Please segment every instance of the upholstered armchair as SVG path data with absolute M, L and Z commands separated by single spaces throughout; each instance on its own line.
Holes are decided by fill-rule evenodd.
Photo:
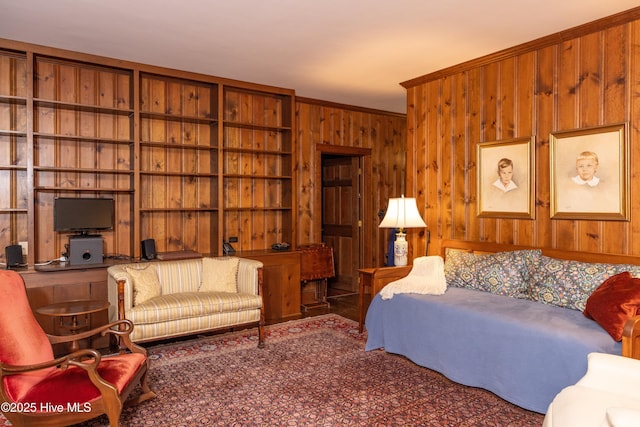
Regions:
M 15 426 L 63 426 L 77 423 L 106 414 L 112 427 L 119 425 L 119 419 L 123 406 L 143 401 L 155 396 L 147 384 L 148 364 L 146 350 L 132 343 L 128 336 L 134 326 L 127 320 L 115 322 L 93 330 L 66 337 L 57 337 L 45 334 L 35 318 L 29 304 L 24 283 L 20 275 L 14 271 L 1 270 L 0 277 L 0 399 L 3 415 Z M 128 350 L 109 357 L 102 357 L 100 353 L 91 349 L 80 350 L 62 357 L 54 358 L 52 345 L 87 338 L 97 334 L 115 334 Z M 139 383 L 142 390 L 136 397 L 126 400 Z
M 587 373 L 577 383 L 562 390 L 554 399 L 550 405 L 545 417 L 543 427 L 603 427 L 607 426 L 624 427 L 635 427 L 640 426 L 640 396 L 638 392 L 638 385 L 640 381 L 640 360 L 616 355 L 597 353 L 591 353 L 588 357 Z

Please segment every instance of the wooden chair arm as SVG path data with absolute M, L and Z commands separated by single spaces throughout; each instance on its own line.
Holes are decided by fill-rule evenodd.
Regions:
M 636 359 L 640 359 L 640 314 L 627 320 L 623 329 L 622 342 L 622 356 L 628 357 Z
M 125 306 L 125 279 L 121 279 L 117 281 L 117 316 L 118 320 L 126 319 Z
M 65 369 L 69 365 L 79 366 L 86 369 L 95 369 L 99 363 L 101 359 L 100 353 L 92 349 L 83 349 L 49 361 L 37 364 L 25 365 L 14 365 L 0 364 L 2 371 L 2 375 L 11 375 L 20 374 L 52 367 L 59 367 Z M 86 367 L 80 365 L 88 365 Z M 86 364 L 90 360 L 92 361 Z
M 112 322 L 84 332 L 66 335 L 56 335 L 46 334 L 51 344 L 55 344 L 66 343 L 76 341 L 98 335 L 104 335 L 116 333 L 112 328 L 122 325 L 126 325 L 127 329 L 121 331 L 128 334 L 133 330 L 133 326 L 129 320 L 118 320 L 118 321 Z
M 46 334 L 52 344 L 66 343 L 83 339 L 98 335 L 104 336 L 111 335 L 118 337 L 121 344 L 120 349 L 121 354 L 126 349 L 132 352 L 147 355 L 147 350 L 142 347 L 135 344 L 130 340 L 130 335 L 133 330 L 133 324 L 130 320 L 125 319 L 121 320 L 118 320 L 91 330 L 85 332 L 62 336 Z

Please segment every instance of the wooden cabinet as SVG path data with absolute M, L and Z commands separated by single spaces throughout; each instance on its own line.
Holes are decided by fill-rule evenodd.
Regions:
M 241 257 L 257 260 L 263 262 L 263 299 L 265 310 L 265 320 L 276 320 L 301 315 L 300 256 L 300 251 L 288 251 L 284 252 L 270 251 L 249 251 L 236 254 Z

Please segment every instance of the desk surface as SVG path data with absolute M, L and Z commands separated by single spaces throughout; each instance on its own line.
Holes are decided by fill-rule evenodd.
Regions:
M 89 300 L 71 300 L 73 301 L 68 301 L 51 304 L 35 309 L 38 313 L 43 315 L 60 317 L 61 316 L 73 316 L 85 314 L 89 314 L 104 310 L 106 310 L 109 306 L 109 301 Z

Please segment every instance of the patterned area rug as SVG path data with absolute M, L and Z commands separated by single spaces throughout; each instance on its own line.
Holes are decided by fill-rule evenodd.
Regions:
M 255 329 L 241 331 L 149 347 L 151 361 L 150 384 L 159 397 L 123 411 L 121 426 L 263 426 L 267 425 L 296 426 L 541 426 L 543 415 L 524 410 L 508 403 L 485 390 L 459 385 L 430 370 L 417 366 L 405 358 L 380 351 L 363 352 L 367 334 L 359 334 L 357 322 L 330 314 L 268 326 L 265 349 L 258 349 Z M 81 425 L 86 426 L 107 426 L 106 416 Z

